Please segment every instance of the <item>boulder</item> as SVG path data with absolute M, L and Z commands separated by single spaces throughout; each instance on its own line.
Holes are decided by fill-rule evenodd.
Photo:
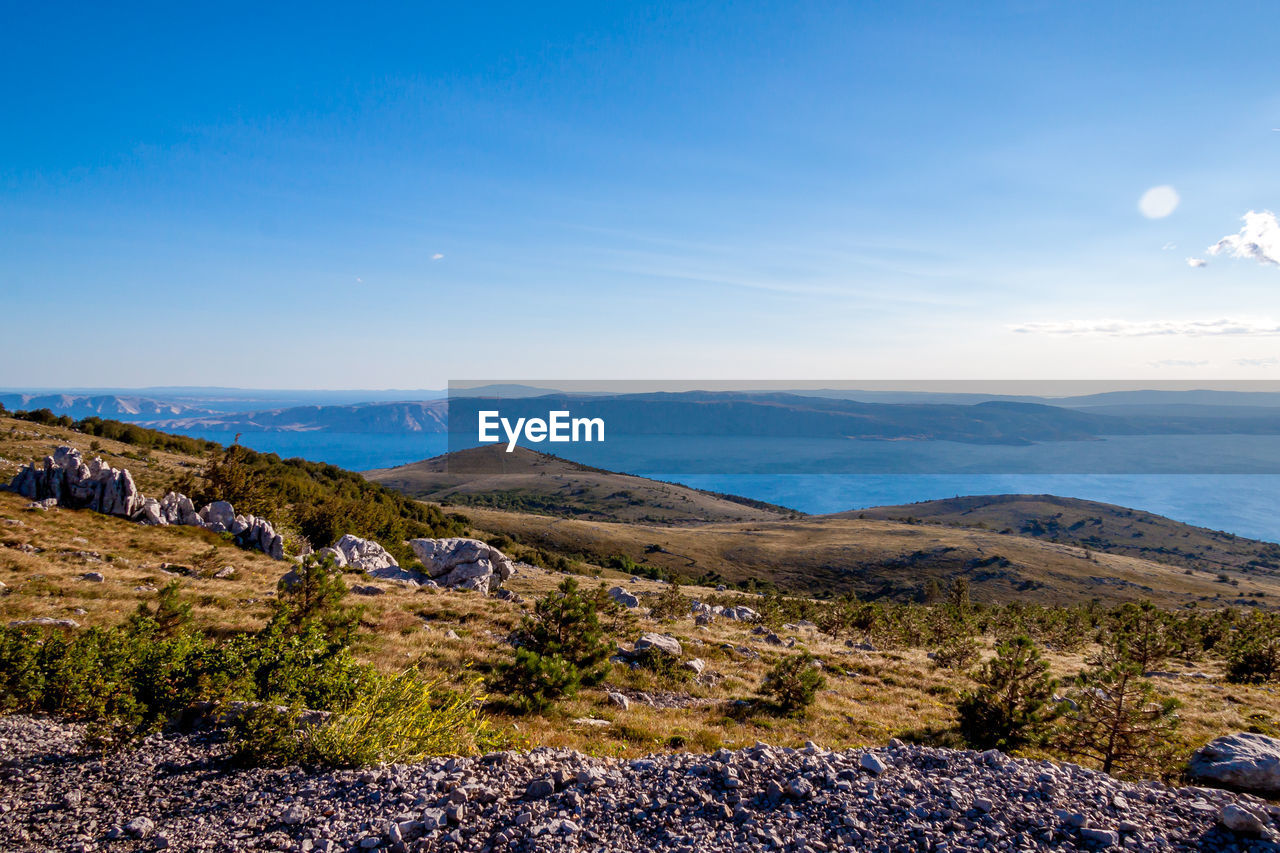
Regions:
M 220 532 L 230 531 L 231 527 L 235 521 L 236 515 L 233 507 L 229 502 L 219 500 L 200 509 L 199 514 L 208 528 Z
M 332 546 L 343 555 L 347 566 L 371 574 L 378 570 L 399 567 L 396 559 L 379 544 L 371 540 L 362 539 L 347 533 Z
M 332 560 L 335 568 L 344 568 L 348 565 L 346 558 L 342 551 L 332 547 L 324 547 L 315 552 L 316 557 L 322 563 L 328 560 Z
M 152 498 L 145 498 L 137 520 L 143 524 L 161 526 L 166 526 L 168 522 L 163 514 L 160 502 Z
M 740 605 L 733 607 L 725 608 L 720 615 L 730 620 L 755 622 L 760 619 L 759 613 L 745 606 Z
M 642 634 L 635 644 L 635 652 L 640 653 L 646 652 L 651 649 L 664 654 L 678 658 L 683 655 L 683 650 L 678 640 L 672 636 L 650 632 Z
M 459 589 L 472 589 L 487 594 L 512 576 L 514 569 L 512 561 L 498 549 L 480 540 L 454 537 L 439 539 L 422 538 L 410 540 L 408 544 L 421 562 L 428 577 L 444 587 Z
M 632 594 L 619 585 L 608 589 L 608 595 L 616 602 L 622 606 L 628 608 L 635 608 L 639 606 L 639 601 L 638 597 Z
M 264 519 L 236 515 L 231 504 L 225 501 L 215 501 L 197 511 L 192 501 L 185 495 L 171 491 L 160 500 L 145 497 L 138 491 L 129 470 L 111 468 L 98 457 L 86 463 L 80 452 L 68 446 L 61 446 L 44 459 L 41 467 L 25 465 L 10 483 L 10 488 L 44 507 L 61 506 L 73 509 L 88 509 L 110 515 L 129 518 L 144 524 L 160 526 L 177 524 L 204 527 L 218 533 L 231 532 L 240 546 L 257 548 L 278 561 L 284 558 L 283 537 Z
M 1259 809 L 1254 809 L 1242 804 L 1228 804 L 1220 811 L 1219 822 L 1222 826 L 1235 833 L 1252 836 L 1262 836 L 1268 834 L 1270 821 L 1264 812 Z
M 1199 781 L 1270 797 L 1280 796 L 1280 739 L 1252 733 L 1236 733 L 1215 739 L 1195 752 L 1189 760 L 1188 769 L 1191 777 Z

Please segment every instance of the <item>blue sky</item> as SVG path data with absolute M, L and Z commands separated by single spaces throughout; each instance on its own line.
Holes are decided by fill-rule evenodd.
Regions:
M 13 5 L 5 14 L 13 39 L 1 55 L 0 210 L 0 386 L 442 387 L 449 378 L 870 378 L 1207 377 L 1280 378 L 1280 241 L 1263 212 L 1280 209 L 1280 83 L 1274 67 L 1280 22 L 1271 4 L 1024 2 L 960 3 L 510 4 L 310 4 L 182 10 L 173 5 Z M 1175 188 L 1178 206 L 1160 219 L 1142 215 L 1138 199 L 1159 185 Z M 1245 238 L 1205 251 L 1248 226 Z

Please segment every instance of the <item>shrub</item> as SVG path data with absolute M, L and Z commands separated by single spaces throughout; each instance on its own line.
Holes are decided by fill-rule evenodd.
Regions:
M 361 613 L 360 608 L 346 607 L 342 602 L 348 591 L 331 555 L 322 561 L 309 554 L 293 571 L 278 582 L 272 622 L 286 632 L 304 630 L 309 623 L 317 624 L 325 635 L 346 644 L 354 638 Z
M 801 653 L 782 658 L 767 673 L 760 687 L 761 694 L 773 701 L 783 713 L 802 713 L 815 702 L 817 693 L 825 686 L 826 679 L 817 665 L 817 659 L 810 653 Z
M 463 535 L 469 523 L 463 515 L 446 514 L 437 506 L 421 503 L 335 466 L 298 459 L 281 460 L 276 454 L 260 453 L 235 444 L 214 455 L 199 476 L 188 474 L 173 484 L 173 489 L 190 495 L 197 504 L 219 499 L 231 501 L 237 510 L 267 517 L 278 528 L 293 527 L 314 546 L 329 545 L 346 533 L 378 541 L 406 565 L 416 559 L 405 541 L 413 538 Z
M 378 763 L 416 763 L 431 755 L 478 754 L 499 747 L 501 738 L 480 709 L 484 699 L 473 681 L 461 690 L 448 689 L 438 680 L 428 680 L 414 669 L 397 675 L 380 677 L 372 689 L 324 723 L 308 731 L 305 740 L 306 755 L 319 763 L 331 766 L 361 766 Z
M 266 766 L 285 766 L 301 762 L 304 755 L 304 746 L 301 734 L 301 710 L 295 707 L 261 704 L 243 712 L 231 724 L 232 759 L 238 764 L 249 767 Z
M 1280 679 L 1280 615 L 1255 611 L 1243 620 L 1230 641 L 1226 651 L 1227 673 L 1228 682 L 1243 684 L 1263 683 Z
M 182 583 L 175 579 L 167 584 L 158 591 L 156 609 L 152 610 L 145 602 L 140 602 L 134 614 L 130 617 L 129 624 L 135 632 L 164 638 L 173 637 L 190 627 L 192 606 L 190 602 L 184 602 L 179 595 Z
M 1178 700 L 1159 696 L 1150 682 L 1143 679 L 1140 665 L 1124 659 L 1124 653 L 1110 654 L 1106 650 L 1092 662 L 1094 666 L 1080 674 L 1070 697 L 1077 706 L 1066 714 L 1064 727 L 1058 742 L 1059 748 L 1068 754 L 1097 761 L 1103 772 L 1129 778 L 1137 778 L 1162 772 L 1170 765 L 1173 746 L 1170 740 L 1178 725 Z
M 526 710 L 539 710 L 559 698 L 573 695 L 580 686 L 598 684 L 605 677 L 610 650 L 600 620 L 600 612 L 605 596 L 602 588 L 594 594 L 583 594 L 574 578 L 566 578 L 555 591 L 536 601 L 533 615 L 525 618 L 517 634 L 520 647 L 511 661 L 499 667 L 495 686 L 508 695 L 512 703 Z
M 640 667 L 653 674 L 660 680 L 674 682 L 685 682 L 691 680 L 694 674 L 693 670 L 683 664 L 680 658 L 655 648 L 647 648 L 636 655 L 632 658 Z
M 963 694 L 958 705 L 959 729 L 963 738 L 974 748 L 997 748 L 1009 750 L 1041 741 L 1058 711 L 1050 704 L 1056 682 L 1048 676 L 1048 664 L 1043 659 L 1036 644 L 1029 637 L 1021 636 L 998 646 L 996 656 L 982 666 L 974 676 L 978 688 Z
M 976 662 L 979 656 L 979 648 L 977 640 L 971 637 L 957 635 L 945 639 L 936 649 L 933 654 L 933 662 L 936 667 L 953 670 L 963 670 Z
M 674 579 L 666 585 L 651 607 L 650 612 L 651 618 L 662 620 L 672 620 L 689 614 L 691 606 L 691 600 L 681 592 L 680 584 Z
M 101 739 L 124 740 L 153 730 L 197 701 L 233 699 L 276 702 L 325 709 L 349 706 L 371 681 L 372 669 L 353 660 L 345 635 L 336 636 L 316 617 L 295 624 L 277 618 L 261 631 L 219 639 L 189 629 L 187 607 L 178 597 L 178 588 L 172 584 L 162 591 L 155 611 L 145 604 L 122 626 L 107 629 L 95 628 L 73 633 L 37 628 L 0 628 L 0 710 L 27 713 L 46 713 L 89 723 Z

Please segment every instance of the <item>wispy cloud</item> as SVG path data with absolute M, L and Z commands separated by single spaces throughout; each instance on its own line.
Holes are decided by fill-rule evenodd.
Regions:
M 1201 268 L 1207 266 L 1208 262 L 1207 260 L 1201 258 L 1191 257 L 1187 257 L 1186 262 L 1191 268 Z
M 443 259 L 444 255 L 441 253 L 436 253 L 431 256 L 431 261 L 437 261 Z
M 1209 361 L 1205 360 L 1164 359 L 1147 363 L 1153 367 L 1173 367 L 1180 368 L 1201 367 L 1209 365 Z
M 1034 322 L 1010 326 L 1011 330 L 1018 333 L 1067 336 L 1122 337 L 1182 336 L 1189 337 L 1232 336 L 1280 336 L 1280 323 L 1269 320 L 1238 320 L 1225 318 L 1205 321 L 1133 321 L 1111 320 L 1051 322 Z
M 1263 264 L 1280 265 L 1280 225 L 1275 214 L 1268 210 L 1257 212 L 1251 210 L 1242 217 L 1244 225 L 1238 233 L 1224 237 L 1214 245 L 1207 249 L 1208 254 L 1255 260 Z
M 1280 365 L 1280 358 L 1272 357 L 1264 357 L 1262 358 L 1238 358 L 1233 361 L 1237 365 L 1247 367 L 1271 367 Z

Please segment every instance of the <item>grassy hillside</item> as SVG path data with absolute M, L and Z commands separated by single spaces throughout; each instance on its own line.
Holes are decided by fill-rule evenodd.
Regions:
M 961 497 L 897 506 L 888 506 L 843 513 L 833 517 L 876 519 L 980 529 L 1078 546 L 1092 550 L 1132 556 L 1205 571 L 1240 570 L 1273 575 L 1280 573 L 1280 544 L 1260 541 L 1182 523 L 1159 515 L 1115 505 L 1049 495 L 998 495 Z
M 473 508 L 468 512 L 476 528 L 507 535 L 523 543 L 601 563 L 634 564 L 637 572 L 655 571 L 710 582 L 740 584 L 755 580 L 818 596 L 852 591 L 865 598 L 915 598 L 934 579 L 945 587 L 953 578 L 966 577 L 976 599 L 987 601 L 1021 601 L 1048 604 L 1098 600 L 1112 602 L 1148 598 L 1172 607 L 1194 602 L 1220 604 L 1253 601 L 1267 606 L 1280 605 L 1280 576 L 1237 569 L 1207 571 L 1181 568 L 1125 555 L 1112 555 L 1061 544 L 979 530 L 841 517 L 813 517 L 783 521 L 705 524 L 691 528 L 587 521 Z
M 628 645 L 646 630 L 672 634 L 706 666 L 702 679 L 613 665 L 604 682 L 539 713 L 518 715 L 495 704 L 491 716 L 509 746 L 569 746 L 596 754 L 631 756 L 660 751 L 742 746 L 761 740 L 795 747 L 811 739 L 830 747 L 878 744 L 893 736 L 929 740 L 954 730 L 958 696 L 972 685 L 968 671 L 941 669 L 928 659 L 932 639 L 875 641 L 880 650 L 857 647 L 848 631 L 836 637 L 815 629 L 823 610 L 812 602 L 790 601 L 813 611 L 775 612 L 780 600 L 692 585 L 682 591 L 691 598 L 749 605 L 769 615 L 768 631 L 726 619 L 699 626 L 687 615 L 662 622 L 646 612 L 673 590 L 667 583 L 627 579 L 632 571 L 578 565 L 607 584 L 622 583 L 641 597 L 640 609 L 608 621 L 609 641 Z M 1177 569 L 1128 556 L 1084 555 L 1081 548 L 985 531 L 851 518 L 811 518 L 676 526 L 614 523 L 475 509 L 472 521 L 478 534 L 515 536 L 525 543 L 691 576 L 719 574 L 727 580 L 760 578 L 821 593 L 854 588 L 868 595 L 912 595 L 930 578 L 966 577 L 978 602 L 1004 600 L 1020 603 L 1151 598 L 1171 606 L 1200 601 L 1216 607 L 1245 594 L 1265 603 L 1280 598 L 1276 577 L 1227 569 L 1237 586 L 1218 582 L 1215 574 Z M 177 578 L 198 630 L 220 638 L 263 629 L 272 610 L 277 582 L 289 565 L 237 548 L 211 532 L 189 527 L 150 527 L 81 510 L 34 511 L 16 494 L 0 492 L 0 624 L 37 617 L 75 620 L 83 628 L 121 625 L 140 602 L 155 602 L 158 589 Z M 354 653 L 386 673 L 417 665 L 426 676 L 460 687 L 476 676 L 488 678 L 513 657 L 512 631 L 564 575 L 522 565 L 507 586 L 525 601 L 484 598 L 472 592 L 422 589 L 378 580 L 382 595 L 347 597 L 363 607 Z M 1159 688 L 1186 703 L 1174 750 L 1181 755 L 1217 735 L 1239 730 L 1278 731 L 1273 686 L 1226 683 L 1218 656 L 1163 661 Z M 208 460 L 74 433 L 65 427 L 0 420 L 0 475 L 64 442 L 95 451 L 132 471 L 150 492 Z M 778 715 L 753 702 L 766 673 L 784 657 L 803 650 L 818 656 L 827 680 L 808 716 Z M 1049 641 L 1045 653 L 1054 674 L 1065 679 L 1080 671 L 1090 650 L 1083 628 L 1072 645 Z M 980 656 L 991 656 L 995 622 L 973 640 Z M 610 703 L 610 689 L 632 698 L 628 710 Z M 1089 626 L 1097 608 L 1081 607 L 1072 612 Z M 911 608 L 924 625 L 937 609 Z M 369 584 L 371 579 L 348 573 L 346 584 Z
M 285 535 L 287 549 L 306 539 L 316 548 L 330 544 L 345 533 L 381 540 L 401 561 L 414 559 L 402 540 L 415 537 L 459 535 L 466 530 L 468 519 L 407 497 L 336 466 L 296 459 L 287 459 L 237 446 L 231 454 L 217 443 L 163 433 L 136 425 L 92 418 L 77 421 L 34 413 L 35 419 L 0 417 L 0 481 L 7 482 L 24 463 L 37 462 L 63 443 L 78 448 L 88 458 L 99 456 L 114 467 L 128 468 L 142 493 L 159 499 L 171 488 L 189 495 L 198 504 L 219 499 L 228 500 L 240 511 L 266 517 Z
M 495 445 L 467 450 L 397 467 L 366 472 L 368 479 L 417 499 L 463 507 L 480 507 L 553 516 L 642 524 L 684 524 L 709 522 L 774 520 L 800 516 L 796 511 L 745 498 L 719 494 L 590 467 L 523 448 L 507 454 L 504 446 Z
M 807 718 L 742 711 L 736 700 L 754 696 L 766 671 L 793 649 L 775 644 L 748 624 L 720 620 L 698 627 L 689 618 L 660 623 L 642 611 L 615 626 L 619 642 L 631 642 L 643 631 L 657 630 L 677 636 L 690 656 L 703 659 L 711 676 L 700 681 L 670 681 L 643 669 L 612 668 L 607 681 L 541 714 L 513 717 L 497 711 L 493 718 L 512 746 L 568 746 L 599 755 L 637 756 L 664 750 L 713 750 L 720 746 L 741 747 L 760 740 L 796 747 L 811 739 L 831 748 L 884 743 L 889 737 L 943 731 L 955 723 L 954 701 L 970 683 L 963 673 L 934 667 L 924 646 L 865 652 L 804 625 L 774 625 L 778 637 L 820 657 L 829 680 Z M 82 511 L 29 512 L 18 495 L 0 494 L 0 623 L 40 616 L 75 619 L 82 627 L 120 625 L 140 602 L 154 602 L 156 589 L 176 577 L 182 580 L 181 596 L 192 605 L 196 627 L 219 634 L 259 629 L 265 624 L 283 566 L 257 553 L 237 550 L 206 530 L 178 527 L 154 528 Z M 460 684 L 473 675 L 487 675 L 514 653 L 506 639 L 534 598 L 551 590 L 563 576 L 523 566 L 507 586 L 526 598 L 525 604 L 482 597 L 470 592 L 416 589 L 384 582 L 385 594 L 374 597 L 349 596 L 364 607 L 356 655 L 388 672 L 416 663 L 429 675 Z M 1185 702 L 1178 751 L 1183 755 L 1214 736 L 1246 729 L 1273 731 L 1278 724 L 1273 687 L 1224 684 L 1217 661 L 1171 662 L 1164 667 L 1190 676 L 1161 679 L 1160 690 Z M 1087 649 L 1045 651 L 1054 673 L 1065 678 L 1081 670 Z M 652 581 L 625 582 L 648 606 L 666 586 Z M 628 711 L 610 704 L 608 690 L 621 690 L 633 699 Z M 231 578 L 214 578 L 212 572 L 228 564 L 237 570 Z M 685 593 L 705 599 L 713 590 L 691 587 Z M 638 700 L 641 691 L 659 699 L 655 707 Z M 90 571 L 104 575 L 100 583 L 80 579 Z M 619 574 L 605 571 L 606 583 L 618 583 Z M 764 606 L 755 596 L 743 596 L 747 605 Z M 981 654 L 991 656 L 990 638 L 985 638 Z M 369 582 L 349 574 L 347 584 Z

